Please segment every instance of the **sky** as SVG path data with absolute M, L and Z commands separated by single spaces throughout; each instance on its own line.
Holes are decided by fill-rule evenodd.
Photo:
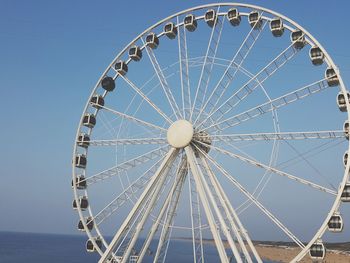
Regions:
M 0 108 L 3 113 L 0 137 L 0 215 L 0 231 L 14 231 L 69 234 L 76 234 L 77 215 L 71 209 L 72 192 L 70 186 L 71 178 L 71 162 L 74 138 L 83 108 L 94 84 L 118 51 L 147 27 L 161 19 L 183 9 L 211 2 L 212 1 L 94 1 L 38 1 L 1 0 L 0 13 L 0 73 L 2 98 Z M 261 5 L 281 13 L 298 22 L 313 34 L 325 47 L 340 69 L 345 83 L 350 83 L 350 58 L 349 49 L 350 35 L 347 27 L 350 5 L 348 1 L 303 0 L 281 1 L 265 0 L 267 1 L 248 1 L 247 3 Z

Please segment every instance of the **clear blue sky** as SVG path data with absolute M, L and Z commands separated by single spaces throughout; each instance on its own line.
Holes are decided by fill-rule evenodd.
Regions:
M 44 1 L 34 0 L 30 1 L 2 0 L 0 11 L 0 74 L 2 99 L 0 105 L 2 116 L 0 147 L 0 231 L 16 231 L 76 234 L 77 215 L 71 210 L 72 192 L 70 187 L 71 175 L 71 155 L 76 130 L 83 107 L 96 81 L 117 52 L 147 27 L 161 19 L 175 12 L 211 1 L 83 1 Z M 350 36 L 348 25 L 350 1 L 303 0 L 285 1 L 267 0 L 269 1 L 248 1 L 248 3 L 261 5 L 286 15 L 299 23 L 307 29 L 323 44 L 340 68 L 345 83 L 350 84 L 350 55 L 349 50 Z

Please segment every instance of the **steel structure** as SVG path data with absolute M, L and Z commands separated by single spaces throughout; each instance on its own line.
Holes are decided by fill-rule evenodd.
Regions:
M 339 141 L 348 147 L 349 96 L 338 69 L 325 49 L 308 31 L 289 18 L 263 7 L 237 3 L 217 3 L 192 8 L 172 15 L 148 28 L 133 40 L 116 56 L 97 82 L 86 105 L 80 121 L 74 145 L 72 185 L 74 196 L 73 207 L 78 213 L 80 218 L 78 229 L 86 232 L 88 239 L 86 245 L 87 251 L 100 253 L 100 262 L 140 262 L 146 259 L 156 262 L 165 262 L 171 247 L 170 242 L 173 232 L 179 229 L 187 232 L 192 243 L 193 262 L 204 262 L 206 257 L 204 238 L 209 237 L 214 240 L 218 260 L 229 263 L 232 257 L 238 262 L 263 262 L 250 235 L 254 236 L 253 230 L 247 229 L 242 216 L 245 211 L 254 207 L 289 240 L 299 248 L 291 262 L 298 262 L 308 254 L 313 260 L 322 260 L 326 253 L 322 238 L 327 231 L 338 233 L 343 230 L 344 221 L 339 212 L 341 203 L 350 201 L 349 167 L 348 154 L 344 155 L 344 174 L 329 185 L 340 185 L 334 188 L 326 186 L 321 180 L 291 173 L 276 162 L 282 143 L 289 145 L 297 154 L 299 159 L 321 174 L 311 163 L 307 152 L 303 154 L 290 144 L 294 142 Z M 308 240 L 303 240 L 280 218 L 269 207 L 261 198 L 263 191 L 276 176 L 295 186 L 306 189 L 305 199 L 314 192 L 322 200 L 329 200 L 324 217 L 315 223 L 316 230 Z M 347 112 L 343 129 L 315 130 L 304 124 L 282 132 L 278 113 L 296 105 L 307 105 L 308 100 L 333 89 L 338 89 L 337 103 L 340 111 Z M 324 73 L 316 80 L 291 89 L 288 82 L 279 87 L 280 93 L 270 92 L 269 81 L 310 46 L 308 56 L 314 66 L 324 65 Z M 261 40 L 270 31 L 272 40 L 290 34 L 290 41 L 266 62 L 254 62 L 255 73 L 250 72 L 245 65 Z M 244 185 L 234 173 L 243 171 L 235 167 L 236 163 L 264 172 L 253 190 Z M 270 155 L 267 161 L 261 161 L 242 150 L 252 143 L 269 144 Z M 224 48 L 225 35 L 229 31 L 241 30 L 242 40 L 233 48 Z M 166 41 L 175 51 L 170 56 L 176 55 L 177 59 L 172 65 L 170 59 L 161 61 L 158 55 Z M 196 33 L 204 35 L 205 29 L 208 36 L 203 56 L 194 56 L 191 50 L 202 43 L 203 38 L 196 42 Z M 175 222 L 182 206 L 187 213 L 188 227 Z M 249 131 L 239 128 L 265 116 L 270 119 L 269 124 L 259 122 Z M 238 206 L 226 184 L 240 193 L 244 201 Z M 115 194 L 113 198 L 97 201 L 109 191 Z M 312 103 L 304 109 L 325 103 L 324 98 L 318 104 Z M 105 167 L 111 158 L 113 164 L 105 170 L 98 167 Z M 337 105 L 328 95 L 326 103 Z M 262 125 L 273 127 L 267 132 L 263 131 Z M 224 58 L 220 54 L 235 49 Z M 146 61 L 149 66 L 133 66 Z M 139 79 L 148 75 L 141 86 Z M 162 51 L 171 53 L 171 48 Z M 289 116 L 296 114 L 291 109 Z M 236 79 L 245 77 L 243 82 Z M 240 110 L 240 105 L 247 105 Z

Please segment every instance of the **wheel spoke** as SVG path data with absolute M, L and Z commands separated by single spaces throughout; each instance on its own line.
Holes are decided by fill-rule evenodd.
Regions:
M 188 163 L 189 163 L 192 174 L 194 178 L 197 190 L 207 218 L 210 228 L 212 234 L 220 257 L 221 262 L 227 263 L 229 262 L 226 254 L 224 245 L 219 232 L 216 225 L 215 220 L 209 202 L 205 193 L 203 184 L 199 173 L 198 168 L 195 162 L 195 155 L 190 145 L 185 148 Z
M 215 114 L 218 113 L 217 119 L 220 119 L 229 112 L 235 107 L 250 94 L 259 86 L 263 83 L 281 68 L 297 54 L 299 50 L 294 48 L 293 44 L 291 44 L 279 54 L 271 61 L 256 74 L 252 77 L 241 87 L 236 91 L 218 107 L 216 107 L 219 101 L 219 96 L 216 103 L 216 104 L 212 106 L 207 117 L 197 126 L 202 126 L 205 122 Z
M 252 119 L 271 111 L 282 107 L 305 98 L 309 96 L 325 90 L 330 87 L 325 79 L 323 79 L 313 83 L 281 96 L 277 98 L 250 109 L 244 112 L 228 118 L 211 125 L 202 130 L 207 130 L 213 127 L 221 131 L 235 126 L 241 123 Z
M 155 110 L 170 124 L 172 123 L 172 119 L 171 121 L 168 116 L 155 105 L 148 97 L 148 96 L 143 93 L 140 88 L 139 88 L 130 80 L 124 76 L 120 75 L 119 76 L 127 83 L 128 83 L 131 88 L 136 92 Z
M 174 114 L 177 118 L 177 119 L 182 117 L 181 112 L 175 100 L 167 81 L 154 53 L 152 49 L 149 47 L 147 45 L 145 49 L 146 51 L 158 78 L 162 88 L 171 107 Z M 142 41 L 145 46 L 145 43 L 143 39 L 142 40 Z
M 190 119 L 191 120 L 198 101 L 198 106 L 202 107 L 204 98 L 205 99 L 212 71 L 218 48 L 225 19 L 221 20 L 218 15 L 220 6 L 216 11 L 216 20 L 211 31 L 206 53 L 202 67 L 197 87 L 194 100 L 193 105 L 191 112 Z
M 89 143 L 90 146 L 106 146 L 125 145 L 146 145 L 159 144 L 163 144 L 167 143 L 167 140 L 164 138 L 137 138 L 133 139 L 123 139 L 103 140 L 90 140 Z
M 188 61 L 189 61 L 188 57 L 187 44 L 186 31 L 184 27 L 185 26 L 178 26 L 178 46 L 179 56 L 180 78 L 181 83 L 182 99 L 183 115 L 185 118 L 189 117 L 190 113 L 189 112 L 191 108 L 191 94 L 189 78 L 189 68 Z M 179 25 L 179 18 L 177 15 L 177 25 Z
M 101 108 L 114 114 L 120 117 L 124 118 L 137 124 L 146 127 L 155 129 L 159 131 L 166 132 L 167 130 L 161 127 L 150 123 L 142 120 L 130 115 L 114 110 L 105 106 L 101 107 Z
M 165 219 L 159 240 L 158 246 L 155 255 L 154 262 L 165 262 L 167 249 L 168 249 L 170 235 L 171 233 L 171 228 L 170 228 L 173 224 L 174 219 L 178 205 L 180 196 L 183 188 L 186 177 L 188 172 L 187 167 L 187 163 L 186 159 L 183 159 L 177 172 L 176 182 L 176 186 L 173 192 L 169 195 L 170 199 L 170 202 L 166 212 Z
M 88 186 L 89 185 L 90 185 L 117 175 L 124 171 L 126 171 L 137 166 L 145 163 L 156 158 L 163 156 L 166 152 L 168 148 L 168 146 L 164 146 L 148 152 L 137 157 L 122 163 L 118 165 L 103 171 L 91 176 L 86 178 L 85 180 Z
M 100 258 L 99 263 L 104 263 L 111 254 L 114 249 L 119 241 L 121 240 L 122 236 L 135 216 L 141 208 L 144 202 L 152 191 L 159 183 L 158 181 L 165 180 L 165 176 L 161 177 L 171 166 L 175 159 L 177 155 L 179 150 L 172 148 L 168 153 L 164 159 L 161 165 L 156 172 L 152 177 L 148 184 L 146 188 L 133 208 L 126 218 L 107 248 L 104 253 Z M 155 200 L 156 196 L 154 193 L 151 198 L 150 203 Z M 126 252 L 123 259 L 124 263 L 127 259 L 127 254 Z M 132 245 L 131 247 L 129 243 L 129 248 L 131 251 Z M 150 204 L 147 208 L 150 209 Z
M 211 146 L 211 149 L 213 149 L 221 153 L 242 161 L 249 164 L 259 168 L 261 168 L 274 173 L 283 177 L 285 177 L 311 187 L 318 190 L 325 192 L 332 195 L 337 195 L 337 192 L 317 184 L 301 178 L 282 171 L 270 166 L 242 156 L 238 155 L 217 147 L 215 146 Z
M 340 130 L 334 130 L 330 131 L 317 131 L 295 132 L 288 132 L 266 133 L 262 133 L 240 134 L 222 134 L 210 136 L 215 140 L 213 141 L 218 140 L 227 142 L 250 141 L 258 141 L 287 140 L 294 140 L 317 139 L 330 139 L 345 138 L 344 131 Z
M 283 223 L 278 220 L 276 216 L 275 216 L 267 209 L 248 191 L 232 176 L 220 165 L 208 155 L 198 147 L 195 144 L 195 146 L 199 152 L 200 151 L 219 171 L 249 199 L 265 214 L 270 218 L 273 223 L 274 223 L 288 236 L 300 247 L 303 248 L 305 247 L 303 243 L 285 226 L 284 227 Z
M 264 20 L 262 27 L 256 31 L 253 26 L 243 41 L 241 45 L 233 57 L 219 81 L 216 85 L 206 101 L 205 105 L 201 109 L 194 123 L 196 123 L 205 109 L 209 112 L 215 107 L 234 79 L 241 66 L 242 66 L 246 58 L 254 46 L 264 28 L 267 23 Z M 261 19 L 262 14 L 261 12 L 260 17 Z
M 207 172 L 210 181 L 213 186 L 221 199 L 221 205 L 224 209 L 231 226 L 235 232 L 235 234 L 245 257 L 248 261 L 252 263 L 250 255 L 242 238 L 243 236 L 253 254 L 255 258 L 258 263 L 263 263 L 255 248 L 247 232 L 244 228 L 236 212 L 233 208 L 230 202 L 218 180 L 216 176 L 210 167 L 204 155 L 201 154 L 200 158 L 204 166 L 204 168 Z
M 158 164 L 159 166 L 162 160 L 160 160 L 157 162 L 150 168 L 138 178 L 133 182 L 121 193 L 106 206 L 99 212 L 94 216 L 93 221 L 97 224 L 95 225 L 99 225 L 114 213 L 116 212 L 119 207 L 120 207 L 126 202 L 131 199 L 132 196 L 139 190 L 144 188 L 149 181 L 151 177 L 156 171 Z

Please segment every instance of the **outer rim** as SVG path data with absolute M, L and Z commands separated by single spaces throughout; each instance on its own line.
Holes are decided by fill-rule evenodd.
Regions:
M 330 66 L 336 71 L 339 82 L 339 87 L 343 94 L 346 94 L 346 89 L 338 68 L 330 56 L 320 43 L 310 33 L 297 23 L 291 19 L 281 14 L 266 8 L 254 5 L 238 3 L 214 3 L 212 4 L 202 5 L 184 10 L 167 17 L 168 18 L 163 19 L 149 27 L 135 38 L 114 58 L 110 64 L 102 74 L 95 85 L 84 108 L 74 140 L 72 170 L 72 177 L 74 181 L 76 177 L 75 170 L 75 155 L 77 151 L 76 139 L 81 131 L 83 117 L 89 107 L 89 103 L 90 99 L 99 87 L 100 83 L 103 78 L 112 67 L 112 66 L 121 56 L 145 34 L 165 22 L 177 16 L 193 11 L 213 7 L 219 7 L 223 6 L 230 7 L 241 7 L 265 12 L 281 18 L 282 20 L 286 21 L 298 29 L 304 32 L 307 37 L 308 44 L 312 45 L 316 45 L 321 49 L 325 56 L 325 60 L 329 66 Z M 303 258 L 308 252 L 312 244 L 315 243 L 318 238 L 322 237 L 327 228 L 327 224 L 332 215 L 337 211 L 341 203 L 341 195 L 345 186 L 349 179 L 350 162 L 348 162 L 345 169 L 343 178 L 340 184 L 337 196 L 329 213 L 325 220 L 315 235 L 304 248 L 291 262 L 297 262 Z M 77 211 L 89 238 L 93 243 L 97 251 L 102 255 L 104 253 L 98 247 L 93 239 L 93 237 L 87 227 L 84 220 L 84 216 L 81 209 L 78 207 Z M 350 122 L 350 105 L 348 100 L 346 100 L 347 114 L 347 118 Z M 78 201 L 79 197 L 76 186 L 74 183 L 73 191 L 75 200 Z M 262 18 L 268 21 L 272 19 L 264 16 Z M 92 215 L 90 205 L 88 209 L 90 215 Z M 104 239 L 102 235 L 101 236 L 97 227 L 96 232 Z M 291 31 L 291 27 L 285 25 L 285 27 Z M 108 92 L 104 92 L 103 96 L 104 98 Z M 350 150 L 350 140 L 349 142 L 348 150 Z M 90 128 L 88 134 L 92 133 Z M 87 191 L 85 189 L 85 195 L 87 195 Z M 95 110 L 95 114 L 99 111 Z M 86 154 L 87 156 L 87 150 L 85 150 Z

